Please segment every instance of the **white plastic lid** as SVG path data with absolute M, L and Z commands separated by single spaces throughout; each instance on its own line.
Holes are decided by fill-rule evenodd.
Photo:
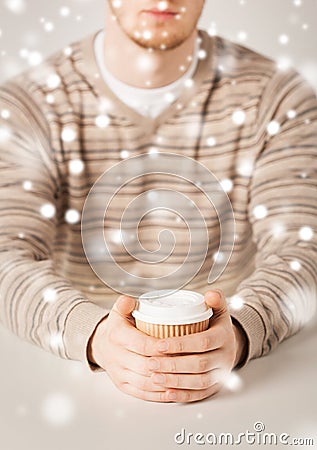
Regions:
M 209 319 L 213 314 L 212 309 L 208 307 L 204 301 L 204 297 L 202 294 L 187 290 L 174 291 L 172 290 L 158 290 L 145 293 L 139 297 L 136 308 L 131 315 L 137 319 L 151 324 L 174 325 L 190 324 L 203 321 Z

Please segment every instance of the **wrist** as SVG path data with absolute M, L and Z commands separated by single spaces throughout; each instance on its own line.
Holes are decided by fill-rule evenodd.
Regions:
M 93 365 L 100 367 L 99 366 L 96 355 L 97 340 L 99 339 L 99 334 L 101 326 L 106 320 L 106 318 L 103 318 L 97 325 L 94 330 L 93 334 L 90 337 L 87 346 L 87 358 L 90 364 Z
M 98 365 L 94 357 L 93 346 L 93 342 L 95 335 L 96 331 L 96 329 L 90 338 L 88 342 L 87 349 L 87 358 L 90 364 L 97 365 Z
M 240 325 L 235 321 L 233 323 L 233 328 L 235 337 L 236 349 L 236 354 L 234 364 L 234 368 L 239 365 L 243 362 L 246 356 L 247 346 L 247 337 L 244 331 Z

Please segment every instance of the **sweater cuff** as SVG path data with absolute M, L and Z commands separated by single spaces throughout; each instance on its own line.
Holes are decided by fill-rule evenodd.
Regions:
M 262 319 L 259 313 L 251 306 L 245 303 L 242 308 L 238 310 L 234 310 L 230 309 L 230 313 L 231 317 L 237 321 L 245 333 L 247 338 L 247 346 L 246 355 L 243 361 L 242 360 L 236 368 L 240 368 L 244 366 L 252 359 L 261 356 L 263 347 L 263 343 L 265 338 L 265 327 Z
M 66 320 L 64 334 L 63 338 L 65 347 L 66 354 L 69 359 L 82 361 L 92 372 L 99 372 L 104 370 L 102 368 L 90 362 L 87 355 L 89 340 L 98 325 L 104 318 L 108 316 L 109 311 L 97 305 L 90 301 L 84 301 L 77 304 L 69 313 Z

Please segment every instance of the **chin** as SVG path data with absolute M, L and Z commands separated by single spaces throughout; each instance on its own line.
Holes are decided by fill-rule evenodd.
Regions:
M 140 38 L 137 38 L 133 35 L 129 35 L 129 38 L 134 42 L 141 47 L 145 49 L 152 49 L 156 51 L 167 51 L 172 50 L 182 45 L 183 43 L 186 39 L 186 37 L 179 38 L 167 41 L 166 40 L 158 39 L 152 39 L 148 40 Z

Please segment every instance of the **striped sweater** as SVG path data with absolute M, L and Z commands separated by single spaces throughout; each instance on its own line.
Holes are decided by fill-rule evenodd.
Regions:
M 218 36 L 211 36 L 200 30 L 202 55 L 190 87 L 186 88 L 180 98 L 154 119 L 140 115 L 116 98 L 102 79 L 94 57 L 93 45 L 95 33 L 52 55 L 43 63 L 4 83 L 0 89 L 0 320 L 15 334 L 61 357 L 83 361 L 93 370 L 97 369 L 87 361 L 87 343 L 96 326 L 108 313 L 118 294 L 99 279 L 87 262 L 81 238 L 80 215 L 90 189 L 102 174 L 124 158 L 155 151 L 184 155 L 198 161 L 211 171 L 225 187 L 233 208 L 236 229 L 234 247 L 229 263 L 219 278 L 209 287 L 208 276 L 212 259 L 219 242 L 219 227 L 211 211 L 207 219 L 210 246 L 204 265 L 185 288 L 203 292 L 211 288 L 221 288 L 229 300 L 231 317 L 240 324 L 249 339 L 246 361 L 267 354 L 283 340 L 297 332 L 314 314 L 317 294 L 317 101 L 312 89 L 295 70 L 280 71 L 271 59 Z M 173 253 L 164 265 L 142 265 L 124 250 L 119 238 L 114 240 L 112 251 L 125 269 L 140 276 L 155 277 L 160 270 L 174 271 L 183 259 L 186 244 L 184 223 L 164 214 L 148 216 L 138 238 L 151 248 L 161 229 L 168 228 L 179 238 Z M 163 178 L 156 177 L 126 186 L 113 202 L 106 226 L 107 233 L 117 233 L 123 208 L 138 195 L 154 188 L 175 188 L 175 184 Z M 186 194 L 195 196 L 187 186 Z

